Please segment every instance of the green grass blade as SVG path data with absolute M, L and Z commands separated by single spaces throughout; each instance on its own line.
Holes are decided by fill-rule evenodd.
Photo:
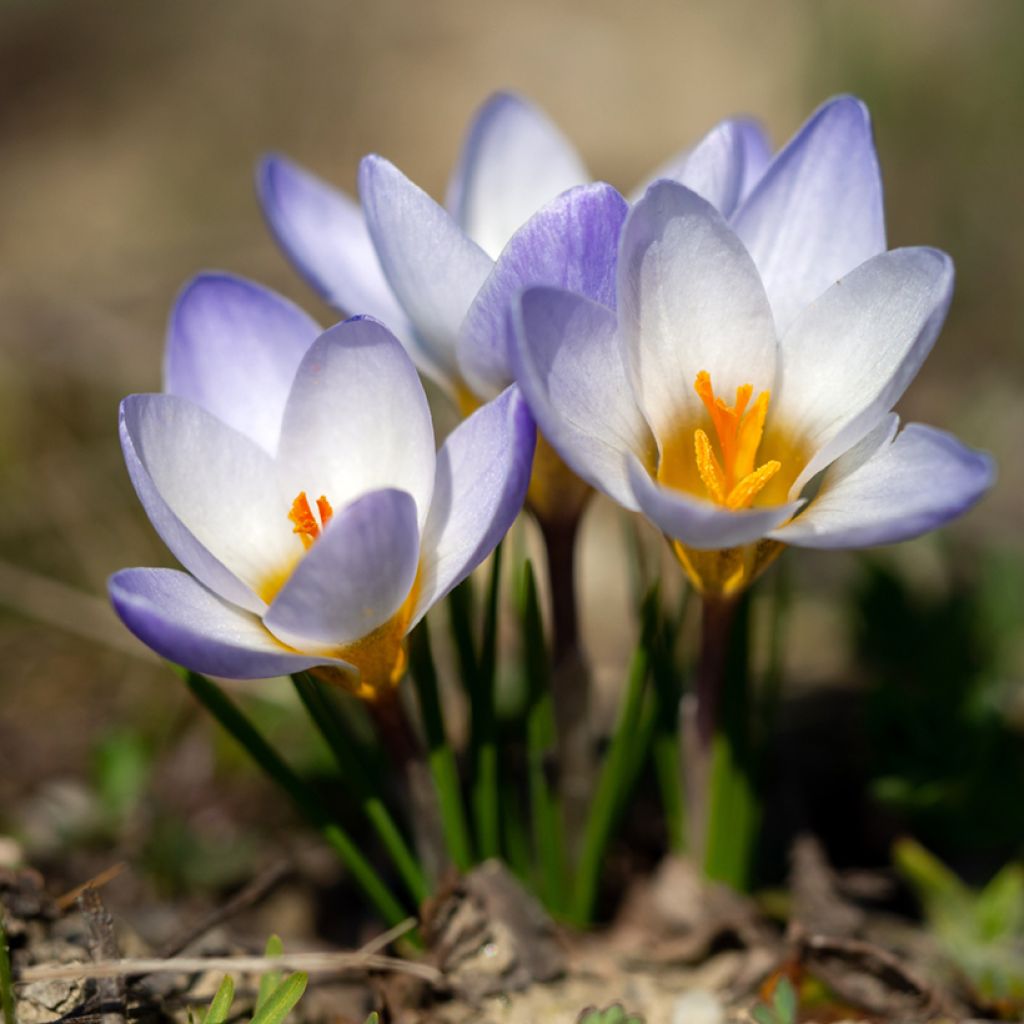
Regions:
M 344 784 L 351 789 L 362 810 L 388 852 L 408 891 L 418 906 L 428 897 L 428 886 L 425 874 L 383 799 L 375 790 L 356 753 L 346 724 L 329 689 L 307 673 L 298 673 L 291 678 L 310 717 L 323 736 L 339 767 Z
M 234 981 L 230 975 L 226 975 L 220 984 L 203 1018 L 202 1024 L 224 1024 L 230 1013 L 234 997 Z
M 592 919 L 604 855 L 625 799 L 624 793 L 631 781 L 630 761 L 635 737 L 641 724 L 646 686 L 650 666 L 649 651 L 655 618 L 654 603 L 650 596 L 645 604 L 641 639 L 631 661 L 624 700 L 615 732 L 601 769 L 585 827 L 583 843 L 572 895 L 570 918 L 579 926 L 586 926 Z
M 261 976 L 254 1011 L 258 1013 L 275 987 L 280 983 L 282 976 L 281 971 L 268 971 Z M 264 953 L 265 958 L 280 957 L 283 953 L 283 943 L 279 936 L 273 934 L 268 939 Z
M 3 1024 L 16 1024 L 13 980 L 10 957 L 4 923 L 4 914 L 2 905 L 0 905 L 0 1010 L 2 1014 Z
M 555 913 L 564 912 L 566 899 L 566 862 L 563 808 L 556 788 L 551 785 L 548 768 L 556 756 L 557 737 L 552 692 L 551 663 L 546 644 L 535 578 L 531 563 L 527 561 L 524 568 L 521 596 L 522 640 L 528 699 L 526 728 L 527 734 L 527 769 L 532 831 L 540 873 L 540 894 L 548 909 Z
M 498 856 L 500 852 L 500 829 L 501 815 L 495 698 L 498 616 L 502 560 L 502 544 L 494 550 L 485 611 L 484 632 L 477 676 L 471 689 L 472 771 L 472 802 L 478 850 L 481 859 Z
M 289 768 L 241 711 L 218 686 L 206 677 L 192 672 L 186 672 L 185 677 L 189 689 L 218 722 L 243 748 L 264 772 L 287 793 L 310 822 L 318 828 L 389 926 L 397 925 L 408 917 L 404 908 L 346 832 L 332 820 L 314 792 Z
M 308 984 L 308 975 L 302 971 L 289 976 L 272 991 L 263 1005 L 253 1017 L 251 1024 L 281 1024 L 301 998 Z
M 475 638 L 474 619 L 475 597 L 472 574 L 450 592 L 446 601 L 449 617 L 449 624 L 453 644 L 459 664 L 460 674 L 464 688 L 468 694 L 479 669 L 478 655 Z
M 428 764 L 437 794 L 446 846 L 451 860 L 460 871 L 468 871 L 473 861 L 472 848 L 465 814 L 456 758 L 447 738 L 427 624 L 425 619 L 413 632 L 409 645 L 410 670 L 417 690 L 428 749 Z

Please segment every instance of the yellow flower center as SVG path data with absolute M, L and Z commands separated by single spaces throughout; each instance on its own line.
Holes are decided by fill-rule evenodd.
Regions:
M 762 439 L 771 393 L 763 390 L 747 410 L 753 390 L 751 383 L 737 387 L 735 402 L 731 406 L 715 395 L 708 371 L 700 371 L 693 386 L 709 413 L 718 442 L 721 459 L 717 456 L 707 433 L 698 427 L 694 434 L 696 464 L 700 477 L 711 499 L 718 504 L 734 510 L 747 508 L 782 467 L 778 460 L 770 460 L 755 468 L 756 455 Z

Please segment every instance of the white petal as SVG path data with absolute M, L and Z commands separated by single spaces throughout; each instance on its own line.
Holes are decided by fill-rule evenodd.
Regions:
M 493 260 L 461 230 L 449 214 L 384 158 L 369 155 L 361 162 L 359 178 L 360 193 L 370 234 L 386 276 L 411 321 L 418 337 L 442 381 L 452 385 L 459 379 L 455 351 L 459 328 L 476 294 L 493 266 Z
M 825 474 L 818 494 L 797 518 L 771 535 L 782 542 L 807 547 L 841 548 L 893 543 L 915 537 L 948 522 L 972 506 L 994 482 L 995 468 L 991 457 L 962 445 L 953 435 L 914 423 L 895 434 L 898 418 L 891 414 L 860 443 L 833 464 Z
M 393 487 L 411 493 L 417 505 L 420 523 L 425 522 L 433 486 L 435 447 L 431 417 L 424 391 L 409 356 L 385 326 L 369 318 L 356 318 L 330 328 L 314 344 L 300 366 L 286 409 L 277 462 L 283 491 L 292 499 L 304 490 L 311 502 L 323 495 L 335 510 L 370 491 Z
M 386 322 L 403 340 L 411 333 L 408 320 L 385 278 L 359 204 L 348 196 L 280 155 L 263 159 L 258 171 L 258 189 L 265 216 L 278 242 L 302 274 L 327 302 L 346 315 L 369 314 Z
M 949 257 L 935 249 L 918 248 L 889 251 L 865 263 L 827 291 L 802 313 L 782 340 L 782 383 L 773 408 L 787 429 L 804 440 L 814 455 L 790 492 L 795 495 L 808 480 L 865 435 L 898 400 L 920 368 L 941 328 L 952 295 L 953 267 Z
M 589 175 L 571 144 L 543 113 L 520 97 L 509 93 L 498 93 L 490 98 L 478 112 L 471 126 L 449 188 L 447 206 L 468 236 L 495 259 L 515 231 L 542 206 L 568 188 L 589 181 Z
M 699 371 L 709 371 L 716 393 L 731 398 L 738 386 L 751 383 L 756 393 L 774 385 L 777 344 L 767 298 L 748 253 L 717 212 L 709 204 L 684 187 L 665 180 L 654 184 L 630 213 L 624 230 L 618 267 L 618 311 L 620 327 L 640 404 L 657 439 L 677 429 L 680 419 L 698 416 L 701 402 L 693 388 Z
M 860 101 L 848 96 L 831 100 L 816 112 L 774 160 L 734 218 L 735 229 L 752 254 L 765 283 L 779 331 L 783 332 L 799 311 L 843 275 L 886 248 L 881 178 L 867 109 Z
M 414 622 L 470 573 L 491 552 L 510 527 L 523 504 L 530 478 L 535 438 L 534 424 L 516 388 L 512 387 L 474 413 L 451 433 L 438 453 L 436 485 L 430 515 L 423 533 L 420 590 Z
M 165 390 L 199 405 L 273 454 L 276 448 L 286 399 L 301 359 L 322 329 L 292 302 L 252 282 L 226 274 L 205 273 L 190 282 L 178 298 L 170 322 L 165 360 Z
M 348 667 L 345 662 L 329 657 L 290 650 L 274 638 L 256 616 L 223 601 L 186 573 L 168 569 L 128 569 L 114 575 L 109 582 L 110 597 L 118 614 L 133 633 L 160 655 L 193 671 L 229 678 L 267 678 L 296 672 L 324 664 Z
M 532 288 L 522 295 L 514 357 L 516 376 L 541 432 L 564 461 L 583 479 L 629 509 L 637 508 L 626 473 L 625 453 L 633 452 L 645 460 L 654 454 L 654 440 L 635 399 L 625 364 L 614 312 L 575 294 L 550 288 Z
M 419 538 L 415 504 L 409 494 L 394 489 L 368 493 L 337 512 L 296 568 L 263 617 L 264 624 L 281 640 L 300 648 L 318 644 L 327 646 L 353 643 L 390 619 L 401 607 L 414 584 L 419 556 Z
M 256 444 L 199 407 L 174 395 L 134 395 L 122 401 L 120 419 L 121 440 L 128 470 L 144 508 L 158 533 L 180 562 L 211 589 L 233 603 L 255 612 L 266 606 L 258 595 L 268 581 L 303 550 L 287 518 L 289 504 L 277 490 L 272 459 Z
M 752 543 L 796 513 L 802 503 L 794 502 L 784 505 L 735 511 L 657 484 L 635 456 L 629 455 L 627 459 L 628 476 L 640 511 L 668 536 L 698 550 L 718 550 Z

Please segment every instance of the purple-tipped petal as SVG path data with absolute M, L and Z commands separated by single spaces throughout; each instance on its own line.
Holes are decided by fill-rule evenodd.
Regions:
M 419 511 L 419 522 L 424 522 L 429 508 L 434 476 L 435 446 L 431 416 L 423 388 L 408 354 L 385 326 L 370 318 L 356 318 L 330 328 L 314 343 L 300 366 L 285 412 L 277 462 L 282 490 L 292 499 L 304 490 L 311 502 L 323 495 L 336 510 L 366 492 L 395 487 L 412 495 Z
M 797 518 L 771 535 L 782 542 L 805 547 L 834 548 L 861 547 L 905 541 L 941 526 L 969 509 L 995 482 L 995 465 L 987 454 L 968 448 L 949 433 L 912 423 L 895 435 L 898 419 L 890 415 L 868 437 L 830 467 L 816 496 Z
M 602 183 L 573 188 L 548 204 L 513 235 L 472 304 L 461 329 L 458 342 L 459 366 L 466 380 L 479 395 L 495 395 L 512 381 L 511 357 L 514 302 L 525 288 L 536 285 L 553 286 L 577 293 L 611 308 L 615 303 L 615 273 L 619 238 L 629 207 L 616 190 Z
M 772 146 L 760 123 L 750 118 L 737 118 L 732 121 L 739 133 L 744 156 L 740 199 L 744 201 L 761 179 L 771 162 L 772 156 Z
M 361 161 L 359 187 L 368 228 L 389 283 L 407 313 L 431 365 L 424 370 L 450 386 L 459 379 L 455 353 L 458 330 L 476 294 L 494 265 L 490 257 L 461 230 L 449 214 L 384 158 L 370 155 Z
M 187 574 L 175 570 L 138 568 L 121 571 L 110 579 L 108 587 L 115 610 L 132 633 L 164 658 L 197 672 L 236 679 L 269 678 L 305 670 L 319 665 L 330 664 L 347 667 L 346 663 L 333 658 L 290 650 L 272 636 L 256 616 L 225 602 Z
M 260 447 L 198 406 L 176 395 L 131 395 L 120 404 L 120 433 L 126 464 L 137 493 L 155 529 L 179 561 L 213 591 L 233 603 L 258 613 L 265 605 L 260 595 L 267 582 L 293 561 L 302 549 L 287 518 L 288 503 L 277 490 L 272 460 Z
M 169 325 L 164 374 L 165 391 L 189 400 L 202 407 L 273 454 L 276 449 L 285 402 L 300 360 L 322 329 L 296 305 L 268 289 L 235 276 L 219 273 L 204 273 L 191 280 L 176 301 Z
M 532 288 L 522 295 L 514 357 L 515 374 L 541 432 L 562 458 L 581 478 L 633 511 L 637 506 L 625 472 L 625 452 L 648 458 L 654 451 L 653 437 L 634 397 L 617 330 L 616 315 L 605 307 L 574 294 L 548 288 Z
M 895 404 L 919 370 L 942 326 L 952 295 L 953 267 L 948 255 L 929 248 L 907 248 L 883 253 L 862 265 L 823 294 L 800 315 L 781 342 L 784 370 L 778 408 L 785 410 L 787 428 L 803 439 L 814 455 L 794 484 L 794 496 L 804 484 L 870 431 Z
M 701 370 L 709 371 L 716 394 L 732 397 L 737 387 L 750 383 L 757 392 L 774 386 L 777 344 L 767 297 L 750 256 L 722 218 L 704 199 L 672 181 L 657 181 L 630 213 L 623 232 L 618 269 L 618 315 L 638 400 L 657 439 L 669 437 L 683 421 L 699 417 L 702 406 L 693 384 Z
M 498 93 L 491 97 L 479 110 L 470 128 L 449 187 L 447 206 L 465 233 L 495 259 L 516 230 L 542 206 L 565 190 L 589 180 L 589 175 L 571 144 L 544 114 L 520 97 L 509 93 Z
M 430 514 L 423 534 L 421 587 L 413 620 L 417 621 L 463 579 L 492 551 L 511 525 L 523 504 L 530 478 L 535 438 L 534 424 L 516 388 L 512 387 L 461 423 L 447 439 L 438 454 L 436 483 Z
M 390 619 L 401 608 L 415 581 L 419 556 L 419 538 L 415 502 L 409 494 L 395 489 L 370 492 L 338 511 L 298 565 L 263 617 L 266 627 L 280 639 L 296 647 L 349 644 L 360 639 Z
M 853 97 L 844 96 L 830 101 L 816 112 L 774 160 L 733 219 L 734 226 L 754 258 L 767 290 L 780 334 L 785 331 L 799 311 L 842 276 L 886 248 L 882 186 L 867 107 Z
M 257 177 L 258 191 L 265 217 L 278 243 L 309 283 L 327 302 L 346 315 L 369 314 L 382 320 L 404 339 L 411 334 L 408 320 L 385 278 L 359 204 L 340 191 L 283 157 L 272 155 L 260 162 Z
M 792 516 L 802 506 L 799 501 L 777 506 L 735 511 L 657 484 L 636 457 L 630 454 L 627 458 L 627 471 L 640 511 L 668 536 L 698 550 L 716 550 L 739 546 L 754 542 Z

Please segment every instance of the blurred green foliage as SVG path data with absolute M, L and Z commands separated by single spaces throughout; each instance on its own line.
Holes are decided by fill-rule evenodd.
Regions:
M 952 851 L 996 851 L 1016 848 L 1024 834 L 1024 742 L 1009 717 L 1011 699 L 1020 686 L 1014 679 L 1012 661 L 1024 584 L 1024 564 L 1010 555 L 991 553 L 942 589 L 921 592 L 880 557 L 865 559 L 862 576 L 852 595 L 855 658 L 868 682 L 866 725 L 873 796 L 899 814 L 927 843 Z
M 895 844 L 894 853 L 895 866 L 913 888 L 921 903 L 928 926 L 952 962 L 971 987 L 973 996 L 1002 1014 L 1011 1011 L 1015 1020 L 1024 1008 L 1024 864 L 1017 862 L 1006 865 L 980 891 L 968 887 L 946 866 L 916 842 L 907 839 Z

